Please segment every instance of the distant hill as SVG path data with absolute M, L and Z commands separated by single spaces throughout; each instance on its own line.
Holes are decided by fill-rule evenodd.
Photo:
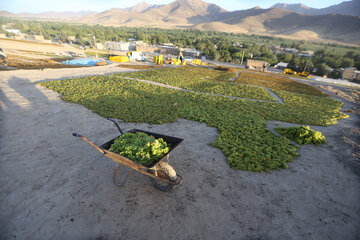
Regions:
M 218 18 L 222 13 L 227 11 L 214 4 L 210 4 L 201 0 L 178 0 L 166 5 L 156 6 L 149 6 L 148 4 L 140 5 L 138 11 L 134 11 L 127 9 L 113 9 L 96 14 L 89 15 L 82 18 L 83 21 L 89 23 L 95 23 L 95 22 L 107 25 L 116 25 L 139 26 L 145 25 L 149 26 L 166 27 L 171 27 L 179 25 L 190 26 L 195 23 L 198 23 L 206 21 L 211 21 Z
M 12 13 L 8 11 L 0 11 L 0 16 L 5 17 L 16 17 L 16 14 Z
M 293 12 L 278 8 L 264 9 L 254 8 L 252 9 L 225 13 L 215 22 L 198 24 L 193 27 L 205 30 L 219 30 L 227 32 L 272 35 L 289 37 L 297 39 L 314 40 L 324 39 L 360 44 L 360 18 L 356 17 L 332 14 L 322 15 L 307 15 Z
M 179 0 L 169 4 L 154 8 L 141 12 L 131 12 L 119 9 L 114 9 L 97 14 L 85 17 L 81 20 L 88 23 L 100 23 L 105 25 L 132 26 L 143 26 L 164 27 L 168 28 L 177 27 L 190 27 L 198 29 L 238 33 L 270 35 L 308 40 L 331 40 L 341 42 L 360 44 L 360 18 L 358 17 L 334 14 L 316 15 L 308 15 L 278 8 L 262 9 L 258 7 L 246 10 L 242 10 L 229 12 L 216 5 L 199 0 Z M 304 5 L 297 6 L 306 9 Z
M 301 4 L 291 4 L 281 3 L 277 3 L 270 7 L 273 8 L 279 8 L 299 13 L 310 14 L 315 14 L 315 10 L 316 11 L 320 9 L 312 8 L 311 8 L 305 5 Z
M 145 26 L 167 28 L 193 28 L 207 30 L 237 33 L 254 34 L 284 37 L 299 39 L 320 41 L 327 40 L 339 42 L 360 44 L 360 17 L 338 14 L 330 14 L 314 15 L 304 14 L 308 11 L 315 10 L 299 4 L 276 4 L 277 8 L 263 9 L 256 7 L 247 10 L 231 11 L 227 11 L 216 5 L 200 0 L 177 0 L 169 4 L 163 5 L 152 5 L 145 2 L 140 3 L 132 7 L 123 9 L 115 8 L 98 13 L 55 13 L 51 12 L 38 14 L 43 18 L 48 17 L 63 17 L 68 16 L 73 18 L 77 17 L 76 22 L 92 24 L 100 24 L 110 26 L 122 26 L 137 27 Z M 326 8 L 316 10 L 325 12 L 337 8 L 340 12 L 339 8 L 346 9 L 347 4 L 357 4 L 354 0 L 350 2 L 346 2 Z M 20 16 L 25 17 L 30 15 L 13 14 L 5 11 L 1 11 L 0 16 Z
M 128 11 L 129 12 L 134 12 L 143 13 L 149 10 L 154 8 L 158 8 L 164 5 L 153 5 L 146 2 L 142 2 L 140 3 L 139 3 L 131 7 L 123 9 L 124 10 Z
M 329 7 L 317 9 L 318 8 L 311 8 L 306 6 L 302 4 L 292 4 L 278 3 L 272 6 L 271 8 L 280 8 L 291 11 L 312 15 L 334 14 L 338 14 L 356 16 L 360 16 L 360 0 L 354 0 L 350 1 L 345 1 L 339 4 L 330 6 Z
M 9 11 L 0 11 L 0 16 L 7 17 L 29 18 L 40 19 L 58 19 L 62 20 L 73 19 L 79 19 L 87 15 L 97 13 L 93 11 L 89 11 L 71 12 L 73 11 L 57 12 L 50 11 L 39 13 L 30 13 L 24 12 L 16 14 L 8 12 Z

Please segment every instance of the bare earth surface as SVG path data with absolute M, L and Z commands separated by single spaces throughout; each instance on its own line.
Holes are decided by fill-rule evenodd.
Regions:
M 21 42 L 17 41 L 13 41 L 5 39 L 0 39 L 1 46 L 2 50 L 3 48 L 7 54 L 12 53 L 20 53 L 18 52 L 25 53 L 21 51 L 29 51 L 28 55 L 32 53 L 31 52 L 57 53 L 61 52 L 70 51 L 78 53 L 83 53 L 84 51 L 78 49 L 71 46 L 63 46 L 55 44 L 38 44 L 35 42 L 30 42 L 23 41 Z
M 324 132 L 328 143 L 318 146 L 303 146 L 299 149 L 300 157 L 294 159 L 287 170 L 274 171 L 270 173 L 257 173 L 233 170 L 228 165 L 222 151 L 208 145 L 217 138 L 217 130 L 201 123 L 178 119 L 176 123 L 157 125 L 120 123 L 125 131 L 136 128 L 186 139 L 170 156 L 170 164 L 184 177 L 183 184 L 169 193 L 159 191 L 152 186 L 148 176 L 133 172 L 124 188 L 117 188 L 112 181 L 114 163 L 81 140 L 72 136 L 72 132 L 78 132 L 99 145 L 119 135 L 112 123 L 81 106 L 61 101 L 59 94 L 32 83 L 36 81 L 128 70 L 117 67 L 106 66 L 82 69 L 20 70 L 0 73 L 1 100 L 0 139 L 0 239 L 295 239 L 357 239 L 360 235 L 360 179 L 359 160 L 356 156 L 356 149 L 344 140 L 344 135 L 358 143 L 360 137 L 351 133 L 358 128 L 360 116 L 357 112 L 349 113 L 350 117 L 331 127 L 313 127 Z M 343 110 L 354 109 L 354 103 L 345 102 Z M 275 122 L 268 122 L 269 129 L 273 129 Z

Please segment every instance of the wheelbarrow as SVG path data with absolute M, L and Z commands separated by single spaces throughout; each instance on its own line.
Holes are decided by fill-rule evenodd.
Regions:
M 183 178 L 178 174 L 175 171 L 169 164 L 169 156 L 172 151 L 181 143 L 182 143 L 183 139 L 165 135 L 145 131 L 137 129 L 132 129 L 126 133 L 131 133 L 142 132 L 147 134 L 156 138 L 163 138 L 164 141 L 170 145 L 170 151 L 160 159 L 154 163 L 147 165 L 143 165 L 139 163 L 120 154 L 113 152 L 109 150 L 115 139 L 124 134 L 118 124 L 114 119 L 108 118 L 108 120 L 112 121 L 120 132 L 119 136 L 105 143 L 100 146 L 98 146 L 89 140 L 87 138 L 76 133 L 73 133 L 73 136 L 81 138 L 83 140 L 110 159 L 116 163 L 114 175 L 113 179 L 115 185 L 120 187 L 124 185 L 132 171 L 133 170 L 137 171 L 150 177 L 153 184 L 156 188 L 162 191 L 168 191 L 172 190 L 174 186 L 181 184 Z M 129 168 L 128 172 L 125 178 L 121 182 L 118 178 L 118 174 L 119 164 L 123 165 Z

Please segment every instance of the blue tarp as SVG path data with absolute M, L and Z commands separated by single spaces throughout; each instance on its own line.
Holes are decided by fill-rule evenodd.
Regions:
M 76 59 L 63 61 L 60 63 L 71 65 L 78 65 L 91 66 L 95 66 L 97 62 L 102 62 L 103 60 L 87 58 L 83 58 L 79 59 Z M 111 63 L 109 61 L 105 61 L 109 64 Z

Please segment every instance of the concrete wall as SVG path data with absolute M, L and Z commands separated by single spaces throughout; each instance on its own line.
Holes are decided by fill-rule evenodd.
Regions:
M 159 48 L 156 46 L 149 46 L 137 45 L 136 47 L 136 51 L 149 52 L 154 52 L 159 51 Z

